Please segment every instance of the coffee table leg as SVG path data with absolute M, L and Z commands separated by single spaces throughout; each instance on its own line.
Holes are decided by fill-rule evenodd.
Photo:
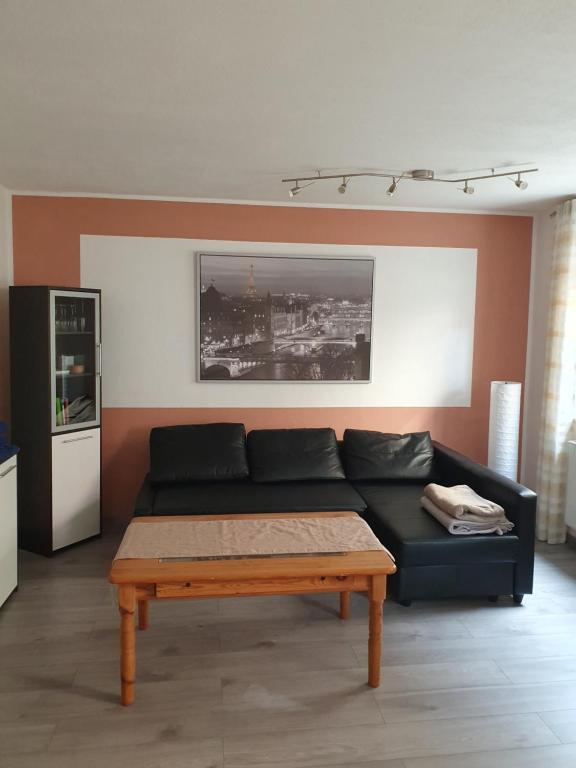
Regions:
M 370 686 L 375 688 L 380 685 L 381 648 L 382 638 L 382 609 L 385 592 L 385 576 L 384 575 L 373 576 L 369 596 L 369 659 L 368 682 Z
M 350 607 L 350 592 L 345 591 L 340 593 L 340 618 L 344 620 L 349 619 Z
M 134 703 L 135 665 L 135 633 L 134 618 L 136 602 L 134 585 L 120 585 L 118 591 L 118 600 L 121 617 L 121 703 L 126 706 Z
M 144 630 L 148 629 L 149 623 L 149 600 L 138 600 L 138 622 L 139 630 Z

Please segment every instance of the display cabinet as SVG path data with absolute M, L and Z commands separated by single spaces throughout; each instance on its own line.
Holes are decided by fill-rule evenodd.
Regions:
M 100 408 L 102 371 L 100 317 L 100 292 L 96 290 L 57 288 L 42 286 L 19 286 L 10 288 L 10 320 L 12 437 L 21 449 L 18 474 L 19 544 L 22 548 L 46 555 L 100 533 Z
M 101 373 L 100 312 L 99 294 L 92 292 L 86 292 L 79 296 L 77 292 L 52 290 L 50 294 L 51 384 L 51 427 L 53 433 L 72 431 L 80 427 L 84 428 L 98 426 L 100 415 L 100 389 L 99 382 Z

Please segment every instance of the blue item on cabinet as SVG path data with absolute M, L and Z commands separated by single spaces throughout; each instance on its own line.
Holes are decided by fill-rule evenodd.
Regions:
M 0 463 L 4 462 L 19 452 L 19 448 L 8 443 L 7 436 L 7 424 L 4 422 L 0 422 Z

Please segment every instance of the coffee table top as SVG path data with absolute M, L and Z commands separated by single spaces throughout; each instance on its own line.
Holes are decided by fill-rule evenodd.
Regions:
M 367 551 L 355 551 L 320 553 L 281 554 L 252 556 L 196 558 L 139 558 L 114 560 L 109 575 L 109 582 L 116 584 L 136 584 L 173 583 L 185 581 L 228 581 L 236 579 L 275 579 L 314 576 L 338 576 L 392 574 L 396 570 L 393 560 L 385 550 L 372 549 Z M 223 515 L 139 517 L 133 520 L 131 525 L 145 525 L 153 523 L 218 521 L 237 520 L 280 520 L 315 519 L 324 521 L 331 518 L 358 518 L 355 512 L 334 512 L 330 513 L 268 513 Z

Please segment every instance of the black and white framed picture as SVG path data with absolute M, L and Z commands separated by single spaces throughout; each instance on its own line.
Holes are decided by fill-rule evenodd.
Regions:
M 365 257 L 349 258 L 332 257 L 259 255 L 233 255 L 213 253 L 198 253 L 199 320 L 198 325 L 199 381 L 356 382 L 370 382 L 374 259 Z

